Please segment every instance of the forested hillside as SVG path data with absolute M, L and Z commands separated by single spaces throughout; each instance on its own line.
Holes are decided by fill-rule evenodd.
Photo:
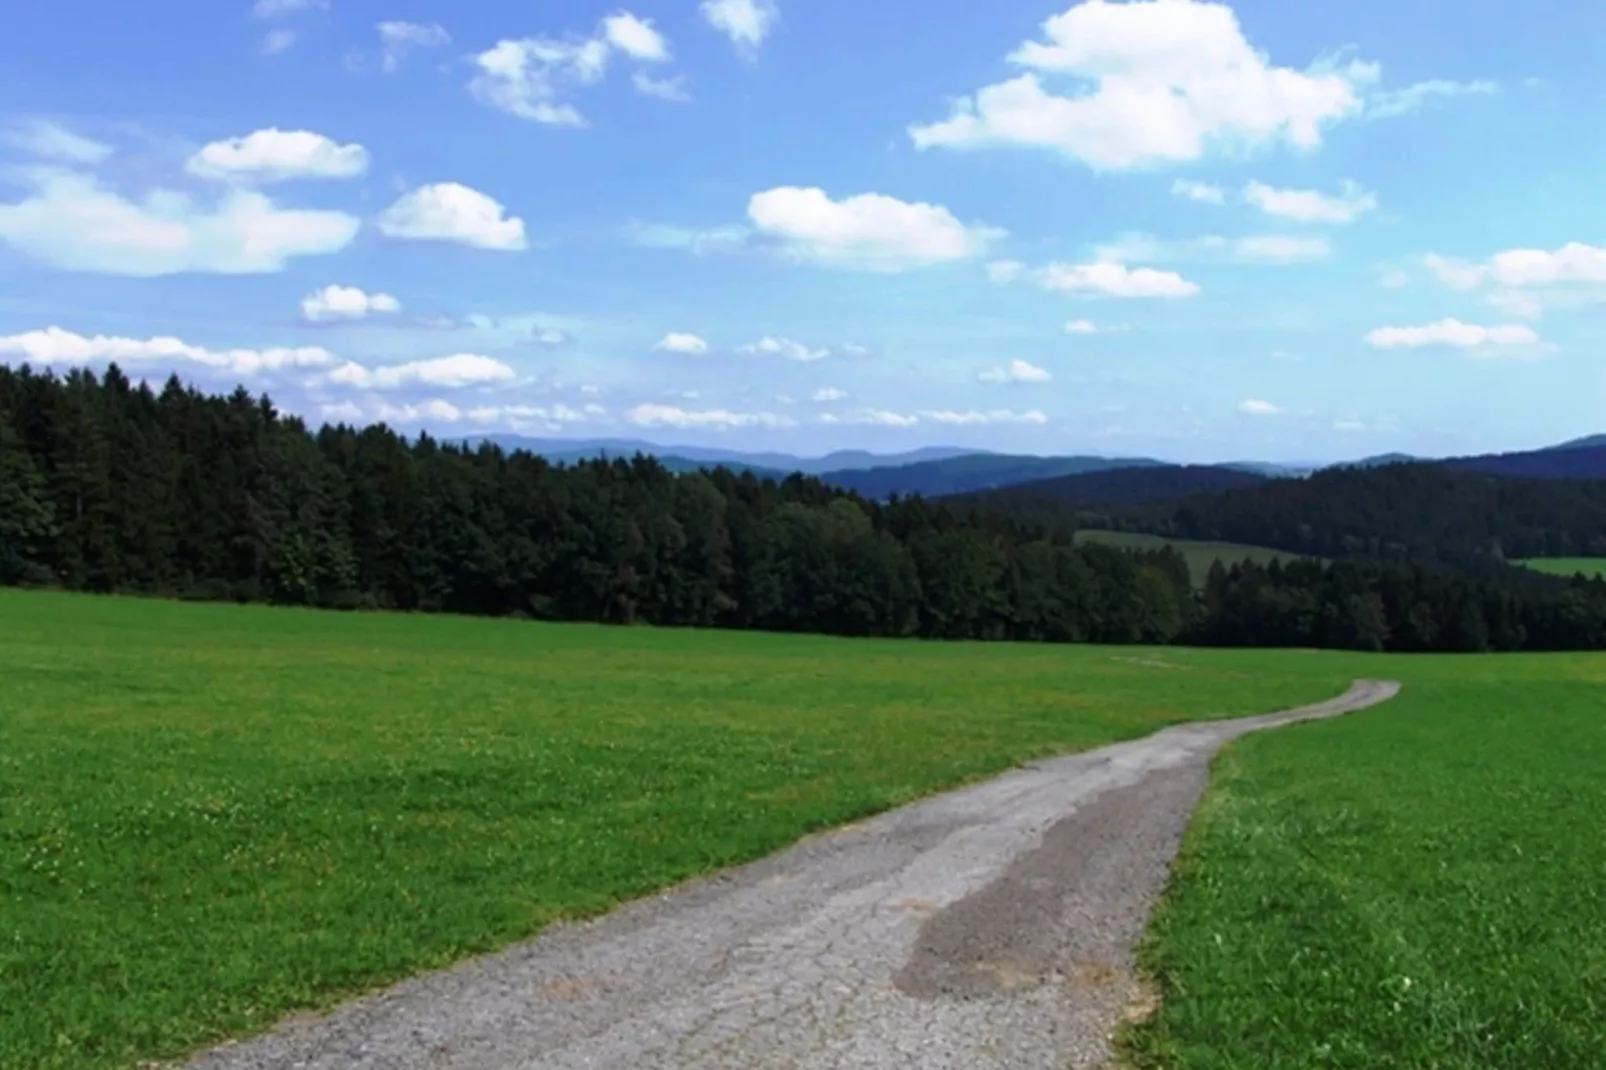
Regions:
M 78 370 L 62 377 L 0 367 L 0 582 L 58 585 L 73 589 L 313 605 L 873 635 L 1105 642 L 1215 642 L 1435 649 L 1600 646 L 1606 622 L 1606 582 L 1575 583 L 1533 574 L 1522 591 L 1408 566 L 1242 566 L 1213 575 L 1204 596 L 1196 596 L 1180 556 L 1074 545 L 1070 533 L 973 505 L 955 507 L 916 498 L 877 503 L 800 475 L 778 482 L 723 470 L 675 474 L 649 458 L 563 465 L 487 443 L 471 450 L 422 437 L 411 441 L 382 426 L 309 428 L 244 390 L 212 398 L 172 380 L 157 392 L 111 368 L 102 376 Z M 1276 530 L 1300 531 L 1292 502 L 1269 521 Z M 1278 482 L 1214 500 L 1307 483 Z M 1257 543 L 1256 531 L 1221 535 Z M 1213 523 L 1240 516 L 1234 504 Z

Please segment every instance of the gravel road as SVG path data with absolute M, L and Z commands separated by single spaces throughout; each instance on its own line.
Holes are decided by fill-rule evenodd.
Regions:
M 188 1070 L 568 1070 L 664 1070 L 876 1068 L 1077 1068 L 1103 1065 L 1115 1025 L 1146 1001 L 1132 971 L 1133 953 L 1219 746 L 1244 732 L 1362 709 L 1394 696 L 1398 683 L 1358 681 L 1347 693 L 1326 703 L 1256 718 L 1174 726 L 1149 737 L 1032 765 L 808 840 L 767 859 L 639 901 L 589 923 L 553 927 L 531 941 L 344 1005 L 327 1015 L 293 1018 L 267 1034 L 205 1053 Z

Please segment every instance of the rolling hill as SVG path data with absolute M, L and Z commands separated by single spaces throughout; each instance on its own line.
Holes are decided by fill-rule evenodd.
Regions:
M 1146 458 L 1107 458 L 1091 456 L 1045 457 L 992 454 L 974 454 L 909 464 L 826 472 L 819 477 L 825 482 L 878 500 L 894 494 L 939 497 L 1037 482 L 1045 479 L 1121 470 L 1147 470 L 1168 467 L 1162 462 Z

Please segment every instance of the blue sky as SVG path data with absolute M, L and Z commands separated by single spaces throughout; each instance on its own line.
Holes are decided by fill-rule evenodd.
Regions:
M 1606 15 L 1574 0 L 1359 0 L 1346 4 L 900 0 L 656 0 L 443 4 L 425 0 L 57 1 L 10 11 L 0 59 L 0 360 L 61 368 L 117 360 L 130 374 L 225 389 L 240 381 L 313 420 L 378 421 L 448 436 L 500 431 L 818 452 L 953 444 L 1027 452 L 1319 460 L 1398 450 L 1438 453 L 1524 448 L 1606 428 Z

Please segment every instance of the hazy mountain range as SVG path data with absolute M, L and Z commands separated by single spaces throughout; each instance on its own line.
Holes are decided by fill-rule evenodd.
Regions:
M 1532 451 L 1447 458 L 1420 458 L 1396 452 L 1328 465 L 1294 464 L 1248 460 L 1211 465 L 1181 465 L 1148 457 L 1060 456 L 1015 455 L 952 447 L 930 447 L 894 454 L 878 454 L 857 450 L 836 451 L 820 457 L 662 444 L 632 439 L 547 439 L 510 435 L 490 435 L 469 442 L 492 441 L 507 450 L 525 450 L 564 464 L 605 457 L 653 456 L 671 470 L 684 471 L 720 466 L 778 480 L 797 471 L 872 498 L 916 494 L 931 497 L 970 493 L 1125 469 L 1171 469 L 1175 472 L 1153 474 L 1169 487 L 1198 482 L 1202 490 L 1236 482 L 1224 473 L 1269 479 L 1298 478 L 1324 467 L 1372 467 L 1394 463 L 1438 463 L 1462 469 L 1533 478 L 1606 478 L 1606 435 L 1591 436 Z

